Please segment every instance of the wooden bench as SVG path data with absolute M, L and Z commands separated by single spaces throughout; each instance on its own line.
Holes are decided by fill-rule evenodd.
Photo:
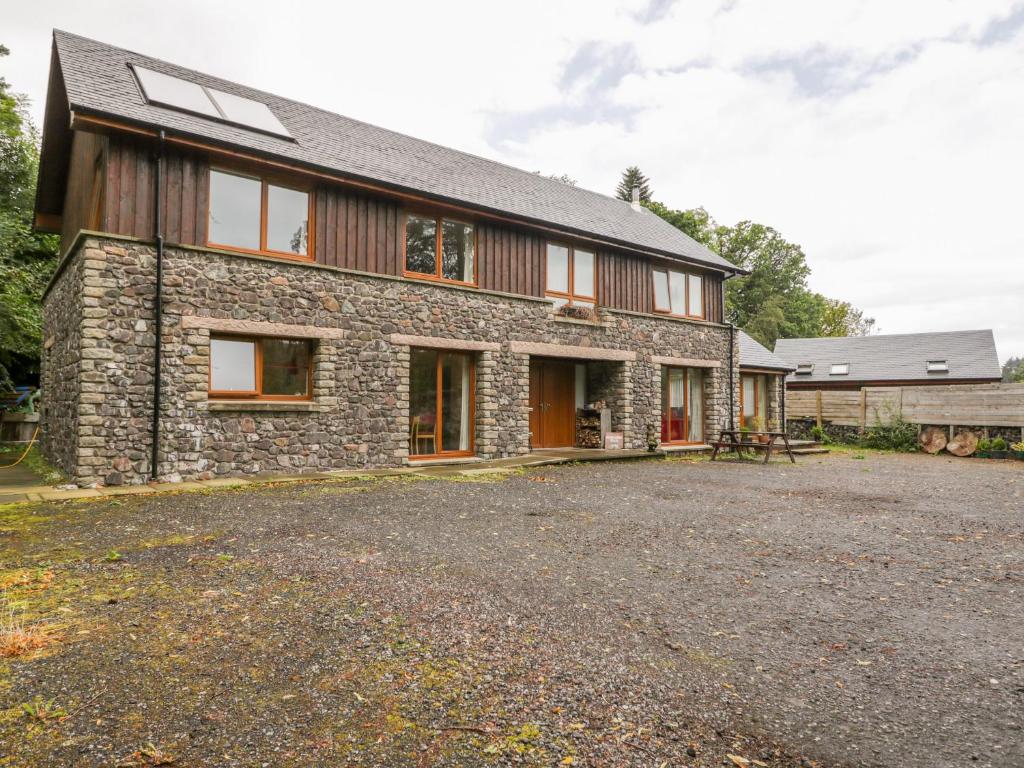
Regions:
M 719 451 L 724 449 L 733 451 L 739 455 L 744 450 L 750 450 L 754 452 L 763 449 L 765 453 L 763 463 L 767 464 L 776 447 L 776 442 L 781 439 L 784 446 L 779 446 L 789 457 L 792 463 L 796 462 L 786 433 L 769 431 L 759 432 L 744 432 L 740 430 L 725 429 L 720 432 L 719 439 L 711 442 L 713 449 L 711 460 L 713 461 L 717 458 Z M 742 436 L 753 438 L 767 437 L 767 441 L 755 440 L 743 440 Z

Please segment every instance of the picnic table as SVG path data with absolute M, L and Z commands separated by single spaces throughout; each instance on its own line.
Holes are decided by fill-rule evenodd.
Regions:
M 786 433 L 779 431 L 745 431 L 738 429 L 722 429 L 718 440 L 712 441 L 713 451 L 711 460 L 714 461 L 721 449 L 728 449 L 740 454 L 743 449 L 758 450 L 764 450 L 765 454 L 763 463 L 768 463 L 778 440 L 782 439 L 783 447 L 792 462 L 796 462 Z M 766 441 L 759 440 L 763 436 L 768 437 Z

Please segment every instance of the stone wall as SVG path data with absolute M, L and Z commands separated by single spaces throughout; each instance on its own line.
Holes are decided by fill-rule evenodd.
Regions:
M 644 448 L 660 430 L 660 367 L 651 361 L 655 354 L 721 361 L 722 367 L 708 369 L 705 380 L 706 434 L 728 422 L 728 330 L 725 326 L 615 311 L 603 311 L 598 324 L 556 318 L 548 301 L 255 257 L 235 256 L 184 248 L 165 250 L 160 476 L 173 479 L 271 471 L 293 471 L 400 465 L 408 460 L 409 346 L 391 341 L 392 333 L 476 344 L 476 453 L 487 458 L 520 454 L 529 450 L 529 355 L 511 351 L 510 342 L 534 342 L 634 352 L 637 359 L 610 363 L 608 403 L 613 412 L 613 429 L 624 431 L 627 447 Z M 79 484 L 137 483 L 147 481 L 153 384 L 153 247 L 138 242 L 109 238 L 85 238 L 70 256 L 72 262 L 46 298 L 47 321 L 57 335 L 58 324 L 74 325 L 77 285 L 87 288 L 81 321 L 80 360 L 76 361 L 73 340 L 53 353 L 48 372 L 77 367 L 81 378 L 44 417 L 48 445 L 79 439 L 79 448 L 57 463 L 70 470 Z M 236 330 L 289 327 L 314 337 L 314 396 L 310 404 L 226 403 L 207 398 L 210 333 L 226 325 Z M 78 426 L 64 413 L 77 388 L 81 422 Z

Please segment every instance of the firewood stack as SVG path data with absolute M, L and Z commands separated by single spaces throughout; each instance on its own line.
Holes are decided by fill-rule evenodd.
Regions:
M 581 409 L 576 410 L 576 446 L 580 448 L 602 448 L 601 423 L 601 411 L 596 409 Z

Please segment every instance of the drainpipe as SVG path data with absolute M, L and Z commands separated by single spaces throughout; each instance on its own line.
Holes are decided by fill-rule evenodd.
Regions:
M 158 475 L 158 460 L 160 441 L 161 373 L 162 341 L 162 292 L 163 246 L 162 190 L 165 138 L 165 132 L 161 129 L 159 136 L 156 171 L 155 210 L 156 288 L 154 303 L 154 326 L 155 337 L 154 360 L 154 377 L 152 431 L 151 478 L 155 481 Z
M 729 324 L 730 333 L 729 344 L 729 429 L 735 429 L 734 401 L 735 397 L 734 386 L 734 356 L 735 334 L 736 327 L 731 321 Z
M 781 390 L 781 406 L 780 410 L 781 416 L 781 423 L 780 428 L 782 432 L 787 432 L 787 425 L 785 413 L 786 381 L 788 373 L 783 373 L 781 380 L 782 385 Z

